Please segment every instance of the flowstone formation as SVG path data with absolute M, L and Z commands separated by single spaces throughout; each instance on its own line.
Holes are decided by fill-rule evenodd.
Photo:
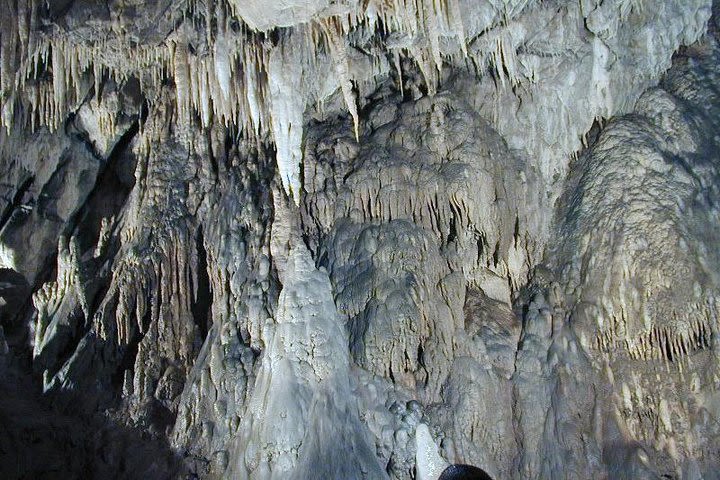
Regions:
M 435 479 L 475 466 L 496 479 L 720 479 L 720 372 L 719 353 L 720 245 L 720 7 L 707 0 L 312 0 L 62 1 L 12 0 L 2 3 L 0 56 L 0 478 Z

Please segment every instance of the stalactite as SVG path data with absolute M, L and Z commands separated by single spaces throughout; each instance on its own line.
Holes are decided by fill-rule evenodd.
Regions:
M 262 111 L 268 109 L 259 102 L 259 90 L 263 89 L 253 72 L 265 70 L 257 62 L 261 56 L 242 54 L 243 68 L 236 71 L 232 65 L 238 52 L 263 49 L 258 45 L 252 45 L 249 49 L 228 40 L 226 2 L 203 2 L 202 15 L 206 23 L 197 27 L 205 29 L 206 40 L 213 58 L 214 72 L 207 79 L 207 85 L 202 88 L 210 93 L 210 102 L 198 95 L 200 75 L 189 71 L 191 60 L 186 41 L 176 35 L 168 44 L 154 49 L 143 46 L 129 46 L 119 53 L 126 55 L 140 73 L 150 67 L 151 85 L 144 85 L 146 91 L 155 88 L 170 74 L 178 86 L 177 96 L 178 110 L 186 119 L 194 108 L 207 120 L 207 106 L 212 103 L 215 114 L 226 123 L 238 114 L 239 100 L 243 96 L 250 110 L 253 128 L 258 132 L 261 125 Z M 424 72 L 430 91 L 434 91 L 437 76 L 428 68 L 431 63 L 440 70 L 442 61 L 439 42 L 441 28 L 450 28 L 458 38 L 464 37 L 457 1 L 447 2 L 397 0 L 393 2 L 380 2 L 364 12 L 352 12 L 323 20 L 326 39 L 333 57 L 345 101 L 358 129 L 356 97 L 344 38 L 354 29 L 373 22 L 373 18 L 382 17 L 385 28 L 423 36 L 429 39 L 429 47 L 417 49 L 413 54 Z M 71 76 L 62 86 L 60 78 L 53 80 L 55 94 L 50 113 L 40 112 L 29 117 L 49 118 L 52 128 L 69 105 L 62 104 L 73 100 L 67 92 L 76 89 L 80 72 L 92 68 L 95 78 L 96 92 L 99 92 L 104 69 L 110 78 L 121 81 L 117 68 L 104 60 L 110 58 L 108 45 L 100 41 L 91 46 L 72 45 L 65 40 L 46 37 L 45 41 L 51 46 L 53 68 L 61 75 Z M 31 55 L 30 46 L 37 20 L 36 0 L 24 0 L 18 4 L 17 23 L 9 20 L 3 29 L 2 54 L 3 66 L 2 82 L 3 90 L 10 90 L 12 69 L 13 41 L 20 41 L 25 58 Z M 248 90 L 241 95 L 230 94 L 234 83 L 233 76 L 242 71 L 242 81 Z M 39 63 L 36 57 L 23 65 L 21 79 L 38 77 L 38 72 L 29 74 Z M 193 18 L 199 14 L 198 6 L 192 1 L 184 7 L 178 7 L 176 11 L 187 18 L 185 11 Z M 233 2 L 230 13 L 237 18 Z M 464 40 L 459 43 L 464 50 Z
M 232 74 L 231 67 L 231 55 L 228 43 L 224 33 L 220 33 L 215 41 L 214 48 L 214 59 L 215 73 L 222 95 L 220 99 L 223 103 L 229 102 L 231 97 L 231 78 Z
M 246 94 L 244 97 L 248 106 L 249 118 L 251 127 L 255 134 L 259 134 L 261 126 L 261 112 L 262 98 L 259 85 L 257 78 L 257 65 L 252 61 L 248 61 L 250 57 L 246 53 L 244 57 L 244 62 L 243 69 L 245 90 Z
M 4 11 L 0 18 L 0 107 L 2 107 L 2 116 L 0 116 L 1 126 L 5 126 L 9 130 L 12 124 L 13 96 L 11 92 L 14 88 L 14 80 L 13 76 L 15 61 L 16 37 L 16 25 L 13 21 L 12 9 L 12 2 L 4 1 L 3 6 Z
M 688 312 L 682 317 L 675 314 L 674 320 L 677 325 L 683 324 L 689 327 L 685 330 L 655 326 L 646 331 L 630 337 L 618 333 L 627 331 L 628 325 L 628 318 L 611 317 L 612 328 L 602 330 L 597 333 L 595 343 L 598 350 L 609 352 L 622 345 L 631 357 L 636 360 L 642 359 L 661 360 L 677 366 L 697 352 L 711 348 L 713 332 L 717 330 L 717 322 L 716 317 L 709 303 L 705 305 L 698 305 L 694 311 Z
M 352 80 L 349 70 L 348 53 L 344 38 L 340 33 L 336 24 L 331 20 L 322 24 L 334 61 L 335 69 L 339 79 L 341 88 L 346 105 L 353 119 L 355 139 L 359 142 L 359 119 L 356 96 L 353 90 Z
M 431 54 L 434 61 L 435 67 L 439 73 L 442 69 L 442 65 L 443 61 L 440 46 L 440 28 L 438 24 L 441 13 L 437 9 L 434 1 L 427 3 L 423 3 L 422 20 L 426 27 L 426 34 L 429 41 Z
M 66 59 L 61 44 L 55 46 L 52 50 L 53 87 L 53 97 L 52 118 L 51 125 L 56 128 L 61 120 L 61 110 L 66 104 L 67 97 L 66 86 Z
M 187 119 L 190 112 L 191 91 L 190 74 L 188 62 L 188 53 L 187 46 L 183 43 L 177 43 L 174 45 L 173 64 L 173 71 L 175 83 L 178 110 L 178 114 L 182 119 Z
M 297 58 L 297 52 L 291 49 L 284 51 L 275 49 L 271 54 L 268 66 L 268 83 L 270 99 L 270 120 L 277 151 L 277 163 L 283 186 L 287 194 L 294 199 L 297 205 L 300 201 L 300 168 L 305 100 L 298 94 L 301 90 L 302 66 Z

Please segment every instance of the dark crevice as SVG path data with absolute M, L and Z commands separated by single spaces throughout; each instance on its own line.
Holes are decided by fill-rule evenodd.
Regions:
M 430 373 L 427 368 L 425 361 L 424 349 L 422 343 L 419 343 L 417 351 L 417 361 L 419 366 L 424 373 L 423 386 L 427 387 L 430 377 Z
M 219 174 L 219 167 L 215 152 L 213 150 L 213 146 L 211 133 L 209 129 L 205 131 L 206 136 L 206 140 L 208 148 L 208 155 L 210 162 L 214 178 L 217 178 Z
M 417 356 L 417 360 L 419 365 L 424 368 L 425 366 L 424 351 L 422 343 L 420 343 L 419 345 L 418 343 Z
M 202 344 L 207 336 L 209 328 L 210 310 L 212 302 L 210 283 L 208 272 L 207 253 L 204 244 L 204 237 L 202 227 L 200 227 L 196 236 L 196 241 L 197 263 L 195 268 L 195 272 L 197 276 L 197 284 L 195 288 L 193 302 L 191 309 L 193 319 L 199 331 Z
M 8 326 L 16 313 L 24 306 L 25 299 L 30 295 L 30 288 L 25 277 L 17 271 L 7 268 L 0 268 L 0 295 L 3 299 L 5 303 L 0 310 L 0 323 L 4 328 Z M 11 345 L 15 343 L 11 333 L 12 328 L 8 328 L 5 333 Z
M 113 375 L 111 381 L 113 388 L 120 393 L 123 385 L 125 371 L 134 372 L 134 366 L 140 343 L 144 337 L 143 332 L 137 332 L 137 334 L 133 335 L 129 343 L 124 349 L 122 353 L 122 357 L 117 369 Z M 141 321 L 144 329 L 143 331 L 147 331 L 147 326 L 150 323 L 151 309 L 147 308 Z
M 226 172 L 231 170 L 232 166 L 232 161 L 234 157 L 237 153 L 237 148 L 235 142 L 235 137 L 228 128 L 225 132 L 224 141 L 224 146 L 223 165 Z M 217 164 L 217 157 L 216 162 Z M 219 169 L 219 163 L 218 166 Z
M 186 478 L 181 460 L 164 439 L 151 438 L 142 430 L 128 426 L 105 414 L 87 414 L 74 407 L 62 412 L 54 404 L 18 365 L 5 366 L 0 377 L 0 432 L 0 478 L 10 480 L 16 479 L 155 478 L 161 479 Z M 60 391 L 54 395 L 64 395 Z
M 134 186 L 134 176 L 124 173 L 134 170 L 135 159 L 130 150 L 131 143 L 139 131 L 139 120 L 136 120 L 117 142 L 108 156 L 105 167 L 99 175 L 96 182 L 83 207 L 76 212 L 69 222 L 68 229 L 70 234 L 77 235 L 81 242 L 81 250 L 83 251 L 96 243 L 99 233 L 102 219 L 111 217 L 116 214 L 122 209 L 129 194 Z M 81 226 L 91 231 L 80 232 Z
M 31 354 L 30 342 L 28 340 L 29 331 L 28 326 L 35 314 L 35 307 L 32 299 L 32 295 L 28 294 L 24 300 L 24 304 L 10 320 L 3 326 L 6 328 L 5 332 L 10 344 L 14 349 L 17 354 Z M 57 252 L 55 249 L 47 258 L 39 272 L 33 284 L 28 290 L 28 292 L 36 292 L 45 284 L 56 280 L 57 274 Z
M 21 185 L 16 192 L 10 204 L 6 207 L 5 211 L 0 219 L 0 231 L 5 226 L 12 216 L 13 212 L 21 205 L 23 197 L 32 185 L 35 179 L 34 175 L 26 179 Z
M 451 215 L 449 229 L 448 237 L 447 238 L 446 243 L 449 244 L 455 241 L 457 237 L 457 233 L 456 216 L 453 212 L 453 215 Z
M 74 0 L 59 0 L 51 2 L 44 2 L 40 4 L 42 8 L 39 9 L 39 12 L 42 17 L 46 17 L 53 21 L 58 21 L 63 16 L 68 13 L 74 4 Z
M 37 197 L 36 204 L 38 211 L 42 212 L 45 218 L 58 223 L 62 223 L 63 219 L 57 215 L 57 198 L 55 198 L 55 192 L 61 191 L 61 186 L 67 182 L 67 178 L 72 162 L 71 152 L 67 150 L 60 154 L 58 162 L 56 167 L 46 183 L 42 187 Z
M 107 159 L 105 167 L 98 176 L 96 182 L 85 203 L 70 220 L 67 228 L 71 235 L 76 236 L 79 241 L 80 251 L 84 253 L 94 248 L 100 240 L 103 219 L 110 220 L 121 212 L 134 185 L 134 176 L 127 173 L 134 171 L 136 160 L 131 151 L 132 142 L 139 131 L 139 121 L 135 121 L 114 146 Z M 85 265 L 90 273 L 88 280 L 93 280 L 86 286 L 90 302 L 89 317 L 84 324 L 88 327 L 92 317 L 104 300 L 112 280 L 112 272 L 108 265 L 104 265 L 106 259 L 113 259 L 119 247 L 118 239 L 111 234 L 103 255 L 93 259 Z
M 82 312 L 78 304 L 73 313 L 68 326 L 68 334 L 63 343 L 65 344 L 59 352 L 54 363 L 54 371 L 51 371 L 52 375 L 56 375 L 71 358 L 77 350 L 77 347 L 85 333 L 84 323 L 82 321 Z
M 485 237 L 483 234 L 479 234 L 476 238 L 477 250 L 477 257 L 476 259 L 477 263 L 481 263 L 483 252 L 484 254 L 486 242 Z
M 670 340 L 668 336 L 666 336 L 663 343 L 666 357 L 669 362 L 673 362 L 674 360 L 672 350 L 670 343 Z
M 603 130 L 603 124 L 607 122 L 607 120 L 603 118 L 596 118 L 593 123 L 589 131 L 585 134 L 587 149 L 591 149 L 597 142 Z

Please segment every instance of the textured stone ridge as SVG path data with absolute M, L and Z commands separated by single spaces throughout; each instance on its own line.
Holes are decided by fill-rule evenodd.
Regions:
M 720 244 L 720 45 L 717 10 L 709 0 L 501 1 L 449 0 L 107 1 L 5 1 L 0 40 L 0 478 L 435 479 L 451 464 L 476 465 L 496 479 L 714 479 L 720 470 L 719 324 Z

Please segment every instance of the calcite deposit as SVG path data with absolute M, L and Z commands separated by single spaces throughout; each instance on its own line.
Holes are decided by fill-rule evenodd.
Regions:
M 462 470 L 486 473 L 494 479 L 720 479 L 720 3 L 709 0 L 7 0 L 0 3 L 0 479 L 348 479 L 439 480 Z

